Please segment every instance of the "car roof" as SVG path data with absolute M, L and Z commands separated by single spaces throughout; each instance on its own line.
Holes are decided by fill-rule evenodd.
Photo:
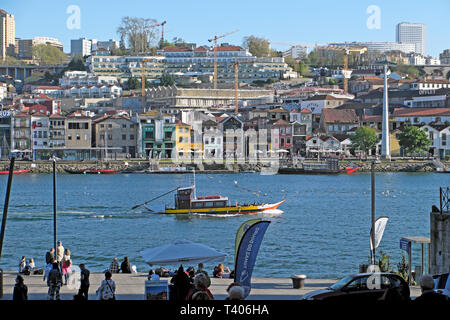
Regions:
M 366 273 L 360 273 L 352 274 L 349 276 L 354 277 L 366 276 L 375 275 L 381 275 L 394 276 L 398 276 L 398 275 L 394 273 L 384 272 L 374 272 L 372 273 L 368 272 Z

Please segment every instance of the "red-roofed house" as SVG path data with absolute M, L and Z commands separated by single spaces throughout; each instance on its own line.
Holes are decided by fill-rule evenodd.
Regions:
M 320 129 L 324 132 L 328 134 L 337 134 L 345 133 L 351 129 L 359 126 L 359 119 L 354 109 L 330 109 L 326 108 L 322 110 L 322 114 L 320 120 Z
M 419 125 L 423 123 L 428 124 L 433 122 L 444 123 L 448 120 L 450 123 L 450 108 L 395 108 L 393 112 L 392 116 L 399 126 L 405 124 Z
M 64 92 L 64 90 L 59 86 L 38 86 L 32 90 L 32 93 L 40 94 L 44 94 L 50 97 L 62 97 Z
M 292 125 L 288 122 L 284 120 L 280 119 L 273 124 L 271 131 L 271 150 L 276 153 L 279 153 L 281 157 L 285 157 L 291 153 L 292 151 L 293 140 L 292 135 Z

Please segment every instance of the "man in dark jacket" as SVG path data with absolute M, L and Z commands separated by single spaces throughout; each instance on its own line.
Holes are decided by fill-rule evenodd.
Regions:
M 80 286 L 78 294 L 79 297 L 84 300 L 88 300 L 88 293 L 90 284 L 89 280 L 90 272 L 85 266 L 84 264 L 80 264 L 81 274 L 80 282 Z
M 13 300 L 16 301 L 21 301 L 28 300 L 28 295 L 27 297 L 28 290 L 27 286 L 24 284 L 24 280 L 22 276 L 18 275 L 16 279 L 16 282 L 13 293 Z
M 54 248 L 51 248 L 46 254 L 46 264 L 48 264 L 52 263 L 52 262 L 54 258 Z
M 60 290 L 62 283 L 62 274 L 59 268 L 59 263 L 54 261 L 53 265 L 53 269 L 49 272 L 47 282 L 48 288 L 49 286 L 48 296 L 48 300 L 60 300 Z

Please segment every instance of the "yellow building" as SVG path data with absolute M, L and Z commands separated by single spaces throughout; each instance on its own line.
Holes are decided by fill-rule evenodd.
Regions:
M 176 124 L 176 158 L 181 160 L 186 159 L 197 158 L 201 158 L 203 155 L 203 145 L 201 137 L 194 139 L 194 131 L 191 126 L 179 120 Z
M 391 156 L 400 156 L 401 154 L 399 141 L 398 136 L 401 132 L 400 130 L 395 130 L 390 132 L 390 152 Z

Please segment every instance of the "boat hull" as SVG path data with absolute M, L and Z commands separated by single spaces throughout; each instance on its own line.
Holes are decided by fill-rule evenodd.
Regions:
M 240 215 L 254 213 L 260 213 L 266 211 L 275 209 L 282 204 L 285 200 L 279 202 L 271 204 L 256 205 L 234 206 L 228 206 L 216 208 L 202 208 L 194 209 L 196 208 L 186 209 L 173 209 L 167 208 L 162 212 L 157 212 L 163 214 L 177 214 L 181 215 L 198 214 L 218 215 L 231 214 L 236 215 Z M 147 207 L 146 208 L 150 211 L 155 212 Z
M 66 172 L 72 174 L 114 174 L 118 173 L 118 171 L 113 169 L 95 170 L 97 169 L 78 170 L 75 170 L 65 169 Z
M 281 168 L 278 170 L 278 174 L 295 174 L 316 175 L 332 175 L 345 174 L 349 174 L 353 173 L 358 170 L 358 167 L 348 167 L 350 168 L 346 168 L 343 170 L 329 170 L 325 169 L 321 170 L 306 170 L 302 168 Z
M 27 169 L 25 170 L 14 170 L 13 173 L 16 174 L 24 174 L 30 171 L 32 169 Z M 0 171 L 0 175 L 8 175 L 9 173 L 9 171 Z

